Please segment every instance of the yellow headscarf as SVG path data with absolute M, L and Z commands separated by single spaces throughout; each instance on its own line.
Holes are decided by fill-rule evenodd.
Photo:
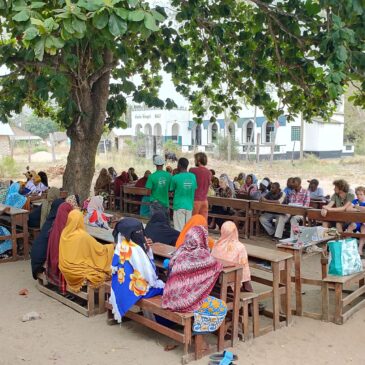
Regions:
M 64 276 L 67 283 L 71 290 L 78 292 L 87 280 L 92 286 L 97 287 L 104 283 L 109 277 L 111 273 L 111 264 L 114 251 L 114 244 L 103 245 L 97 241 L 86 232 L 84 224 L 84 218 L 82 213 L 78 210 L 74 210 L 69 213 L 66 225 L 61 235 L 59 250 L 59 268 Z

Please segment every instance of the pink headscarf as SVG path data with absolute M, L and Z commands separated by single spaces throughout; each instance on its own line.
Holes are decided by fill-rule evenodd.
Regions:
M 223 268 L 223 265 L 210 255 L 208 244 L 208 231 L 202 226 L 195 226 L 188 231 L 184 242 L 175 252 L 169 264 L 170 272 L 164 290 L 162 301 L 162 307 L 171 310 L 179 312 L 191 312 L 199 309 L 202 303 L 209 295 L 216 282 L 219 275 Z
M 226 221 L 221 228 L 221 236 L 214 246 L 212 251 L 212 255 L 216 258 L 232 262 L 239 264 L 243 266 L 242 282 L 247 282 L 251 280 L 250 271 L 247 252 L 244 244 L 239 241 L 238 235 L 238 231 L 236 225 L 231 221 Z

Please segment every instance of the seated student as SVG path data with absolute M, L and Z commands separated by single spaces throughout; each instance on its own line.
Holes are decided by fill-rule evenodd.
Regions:
M 13 240 L 9 239 L 8 240 L 4 240 L 0 241 L 0 259 L 7 258 L 11 257 L 12 245 L 12 241 Z M 11 235 L 10 231 L 6 228 L 2 226 L 0 226 L 0 236 L 9 236 Z M 5 207 L 0 209 L 0 215 L 2 215 L 10 211 L 10 207 Z
M 214 190 L 215 188 L 215 190 L 219 188 L 219 180 L 215 175 L 215 170 L 211 169 L 210 168 L 211 176 L 211 183 Z
M 321 211 L 321 215 L 325 218 L 328 212 L 343 212 L 352 206 L 352 203 L 355 198 L 353 194 L 349 192 L 350 186 L 345 180 L 341 179 L 333 181 L 334 189 L 334 193 L 331 198 L 330 203 L 322 207 Z M 336 223 L 336 228 L 339 232 L 343 232 L 343 223 Z M 331 224 L 328 222 L 323 222 L 321 226 L 328 228 Z
M 247 252 L 244 244 L 239 241 L 238 232 L 235 222 L 227 221 L 221 226 L 221 236 L 214 246 L 212 250 L 212 254 L 215 258 L 224 260 L 232 262 L 243 266 L 243 269 L 241 283 L 241 292 L 252 292 L 253 290 L 250 280 L 251 280 L 250 271 Z
M 34 177 L 35 178 L 37 174 L 36 171 L 32 170 L 30 171 L 28 170 L 24 175 L 26 176 L 27 180 L 25 184 L 24 191 L 23 189 L 22 195 L 28 195 L 35 194 L 37 189 L 36 188 L 34 181 Z
M 78 195 L 69 195 L 65 200 L 65 202 L 69 203 L 74 209 L 80 209 L 80 200 Z
M 287 184 L 283 191 L 285 194 L 287 198 L 293 190 L 293 182 L 294 178 L 293 177 L 289 177 L 287 180 Z
M 46 200 L 42 203 L 41 208 L 40 227 L 41 229 L 45 222 L 50 211 L 53 201 L 59 198 L 60 198 L 60 190 L 57 188 L 53 187 L 48 190 Z
M 265 197 L 269 192 L 269 187 L 270 183 L 268 180 L 264 179 L 260 182 L 259 187 L 259 189 L 255 192 L 250 195 L 250 198 L 254 200 L 259 200 Z
M 224 301 L 209 296 L 217 280 L 220 273 L 223 269 L 223 265 L 219 262 L 210 254 L 208 246 L 208 232 L 203 226 L 197 226 L 192 228 L 188 231 L 184 242 L 174 254 L 169 263 L 169 272 L 162 298 L 162 308 L 181 313 L 194 312 L 193 332 L 214 332 L 219 328 L 224 319 L 227 312 L 227 307 Z M 206 317 L 203 323 L 201 316 Z
M 143 177 L 136 181 L 135 187 L 141 188 L 145 188 L 148 178 L 151 174 L 151 172 L 150 170 L 146 170 Z M 150 217 L 150 207 L 147 205 L 141 205 L 140 208 L 140 213 L 139 211 L 140 216 L 145 217 Z M 143 202 L 147 203 L 150 202 L 150 196 L 137 196 L 140 201 Z
M 282 233 L 285 227 L 280 227 L 277 231 L 279 220 L 280 214 L 266 212 L 261 215 L 259 219 L 261 224 L 269 235 L 274 237 L 276 239 L 282 239 Z M 262 202 L 274 203 L 279 204 L 283 204 L 285 197 L 285 193 L 281 192 L 280 185 L 277 181 L 271 184 L 271 190 L 266 196 L 261 199 Z M 275 226 L 272 225 L 275 220 Z
M 41 183 L 46 187 L 48 188 L 49 186 L 48 182 L 48 178 L 47 174 L 43 171 L 39 171 L 38 174 L 38 175 L 41 179 Z
M 346 209 L 346 211 L 355 212 L 365 212 L 365 187 L 361 186 L 360 186 L 355 189 L 356 196 L 357 198 L 353 200 L 352 205 L 352 206 Z M 364 223 L 360 223 L 352 222 L 348 227 L 346 231 L 347 232 L 360 232 L 361 234 L 365 234 L 365 225 Z M 360 237 L 359 242 L 359 254 L 361 255 L 363 254 L 363 250 L 365 243 L 365 239 Z
M 313 180 L 308 180 L 309 186 L 308 185 L 308 189 L 310 192 L 310 198 L 314 200 L 321 200 L 324 198 L 324 194 L 323 189 L 319 187 L 319 181 L 316 179 L 311 179 Z
M 309 207 L 310 203 L 310 198 L 309 191 L 301 187 L 301 179 L 298 177 L 293 177 L 292 180 L 292 190 L 290 194 L 286 198 L 289 205 L 300 206 L 305 207 Z M 293 227 L 298 225 L 303 219 L 303 217 L 299 215 L 291 216 L 288 214 L 284 215 L 280 214 L 278 218 L 278 221 L 275 234 L 275 237 L 282 238 L 283 233 L 286 222 L 290 219 L 291 228 L 290 237 L 294 237 Z
M 9 187 L 5 201 L 5 205 L 8 205 L 15 208 L 19 208 L 19 209 L 23 208 L 27 201 L 27 198 L 19 193 L 20 188 L 20 184 L 17 182 L 15 182 Z
M 53 201 L 50 211 L 45 222 L 42 227 L 39 234 L 32 244 L 32 248 L 30 253 L 31 261 L 32 274 L 34 279 L 37 280 L 37 275 L 45 271 L 44 265 L 47 257 L 47 252 L 48 242 L 50 231 L 57 214 L 59 208 L 64 201 L 64 200 L 59 198 Z
M 123 171 L 120 175 L 115 178 L 114 183 L 114 194 L 116 197 L 120 197 L 121 195 L 122 187 L 127 184 L 129 183 L 129 179 L 128 174 L 127 172 Z
M 154 213 L 154 214 L 146 225 L 145 232 L 146 237 L 151 239 L 153 243 L 156 242 L 167 244 L 173 246 L 175 246 L 177 240 L 180 234 L 180 232 L 174 229 L 170 225 L 169 218 L 164 211 L 158 211 Z
M 115 167 L 109 167 L 108 170 L 108 172 L 112 180 L 113 183 L 115 179 L 117 177 L 117 173 L 115 169 L 113 168 Z
M 135 169 L 132 167 L 131 166 L 128 170 L 129 182 L 134 182 L 138 180 L 138 177 L 136 173 L 135 174 Z
M 146 239 L 142 223 L 134 218 L 126 217 L 118 222 L 113 232 L 116 245 L 112 261 L 112 280 L 110 302 L 113 307 L 114 318 L 119 322 L 128 310 L 142 298 L 150 298 L 162 294 L 164 286 L 164 284 L 157 276 L 151 248 L 152 240 Z
M 230 182 L 227 176 L 225 175 L 221 175 L 220 180 L 220 187 L 217 192 L 216 194 L 218 197 L 229 198 L 234 198 L 235 195 L 234 188 L 231 187 Z M 212 205 L 211 213 L 215 214 L 228 215 L 232 215 L 233 211 L 229 208 L 231 207 L 216 206 Z M 215 229 L 217 224 L 220 228 L 221 226 L 225 220 L 221 218 L 212 218 L 210 219 L 209 228 L 211 229 Z
M 66 225 L 61 235 L 59 249 L 59 268 L 65 279 L 67 284 L 72 291 L 79 292 L 86 281 L 89 281 L 93 287 L 97 287 L 101 285 L 110 277 L 111 271 L 111 265 L 114 248 L 114 244 L 102 244 L 98 242 L 86 232 L 84 222 L 83 214 L 78 210 L 73 210 L 69 213 Z
M 102 168 L 97 179 L 94 188 L 94 192 L 96 196 L 102 192 L 104 192 L 109 193 L 110 189 L 110 185 L 112 181 L 112 179 L 108 172 L 105 168 Z
M 180 247 L 183 243 L 185 239 L 187 233 L 192 227 L 201 226 L 208 228 L 208 225 L 206 220 L 204 216 L 197 214 L 192 216 L 192 218 L 188 221 L 183 229 L 180 233 L 175 246 L 176 248 Z M 208 237 L 208 244 L 210 249 L 212 249 L 214 245 L 214 241 L 212 238 Z
M 77 209 L 67 202 L 63 202 L 59 207 L 52 227 L 49 233 L 47 252 L 46 261 L 46 271 L 47 277 L 51 282 L 53 284 L 58 286 L 61 294 L 66 294 L 66 284 L 63 276 L 60 272 L 59 267 L 59 249 L 60 239 L 62 232 L 66 225 L 69 213 L 74 209 Z
M 166 166 L 166 171 L 172 175 L 173 171 L 172 167 L 170 166 Z
M 243 186 L 245 183 L 246 176 L 245 173 L 241 172 L 237 177 L 235 184 L 236 186 L 235 185 L 236 190 L 240 190 Z
M 257 179 L 255 175 L 251 174 L 250 174 L 246 176 L 245 183 L 241 188 L 240 191 L 241 194 L 249 195 L 250 196 L 258 190 L 257 183 Z
M 98 195 L 99 196 L 93 196 L 90 200 L 87 207 L 87 221 L 89 225 L 97 227 L 109 229 L 108 222 L 106 217 L 104 213 L 104 200 L 102 196 Z

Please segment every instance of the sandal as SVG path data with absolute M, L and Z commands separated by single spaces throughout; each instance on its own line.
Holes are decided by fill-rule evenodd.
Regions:
M 217 364 L 218 365 L 233 365 L 233 361 L 239 360 L 238 359 L 238 357 L 231 352 L 227 351 L 225 351 L 221 354 L 210 355 L 210 360 L 212 360 L 210 363 L 213 365 Z

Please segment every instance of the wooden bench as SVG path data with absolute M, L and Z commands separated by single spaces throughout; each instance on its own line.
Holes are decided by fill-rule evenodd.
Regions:
M 131 216 L 135 216 L 140 217 L 139 212 L 136 214 L 132 212 L 132 206 L 137 206 L 139 207 L 143 205 L 150 205 L 150 203 L 148 202 L 143 202 L 140 200 L 136 199 L 136 196 L 141 197 L 150 195 L 149 190 L 145 188 L 141 188 L 132 186 L 124 185 L 123 188 L 123 209 L 122 209 L 125 215 Z
M 330 210 L 324 218 L 321 214 L 321 210 L 317 209 L 310 209 L 307 213 L 308 220 L 310 225 L 317 224 L 321 222 L 329 222 L 350 223 L 354 222 L 359 223 L 365 223 L 365 213 L 359 212 L 331 212 Z M 349 232 L 342 232 L 340 236 L 346 237 L 361 238 L 365 238 L 365 234 Z
M 67 294 L 73 296 L 74 300 L 58 293 L 58 286 L 50 282 L 44 273 L 38 275 L 38 286 L 39 291 L 49 296 L 66 305 L 87 317 L 90 317 L 95 315 L 105 313 L 105 288 L 104 284 L 98 288 L 94 288 L 89 284 L 85 285 L 80 292 L 75 292 L 66 287 Z
M 260 231 L 260 224 L 259 219 L 260 215 L 266 212 L 276 214 L 284 214 L 282 215 L 288 214 L 292 216 L 298 215 L 303 216 L 304 224 L 306 224 L 308 208 L 304 207 L 290 206 L 285 204 L 281 204 L 264 202 L 254 201 L 250 201 L 251 218 L 250 223 L 250 234 L 251 236 L 255 235 L 259 235 Z
M 242 326 L 242 334 L 243 332 L 242 338 L 245 342 L 250 338 L 249 324 L 249 306 L 251 306 L 252 328 L 252 333 L 254 338 L 259 336 L 260 332 L 259 311 L 259 295 L 255 293 L 251 292 L 245 292 L 240 294 L 240 301 L 241 305 L 240 316 L 240 323 Z
M 207 350 L 203 349 L 203 335 L 193 335 L 192 330 L 192 326 L 194 317 L 194 313 L 179 313 L 166 310 L 161 307 L 162 296 L 155 296 L 157 297 L 139 300 L 135 306 L 139 308 L 139 312 L 129 311 L 125 314 L 125 317 L 168 337 L 184 345 L 184 348 L 182 360 L 183 365 L 192 360 L 197 360 L 210 353 L 213 352 L 212 349 Z M 114 316 L 112 312 L 112 306 L 109 302 L 109 300 L 111 289 L 111 283 L 107 282 L 105 286 L 105 290 L 107 298 L 105 305 L 107 312 L 107 323 L 111 324 L 115 323 Z M 143 315 L 143 310 L 147 311 L 153 314 L 172 322 L 178 326 L 172 328 L 159 323 Z M 194 340 L 194 348 L 193 352 L 190 352 L 190 347 L 193 343 Z
M 38 227 L 30 227 L 28 228 L 29 236 L 29 240 L 33 245 L 34 240 L 37 238 L 40 233 L 40 228 Z
M 337 324 L 344 324 L 350 316 L 365 306 L 365 271 L 347 276 L 339 276 L 327 275 L 327 277 L 323 279 L 322 290 L 322 319 L 325 321 L 331 321 Z M 330 299 L 329 290 L 334 288 L 334 302 L 335 306 L 334 310 L 334 314 L 331 315 L 329 305 Z M 351 291 L 347 296 L 343 296 L 344 290 L 353 284 L 359 285 L 357 289 Z
M 207 216 L 210 218 L 220 218 L 229 221 L 233 221 L 237 226 L 240 232 L 247 238 L 249 237 L 249 228 L 250 224 L 249 209 L 250 203 L 248 200 L 236 199 L 232 198 L 212 197 L 208 197 L 208 203 L 210 207 L 212 206 L 227 207 L 231 208 L 235 211 L 233 215 L 216 214 L 209 211 Z M 239 229 L 239 224 L 244 223 L 244 229 L 242 230 Z

